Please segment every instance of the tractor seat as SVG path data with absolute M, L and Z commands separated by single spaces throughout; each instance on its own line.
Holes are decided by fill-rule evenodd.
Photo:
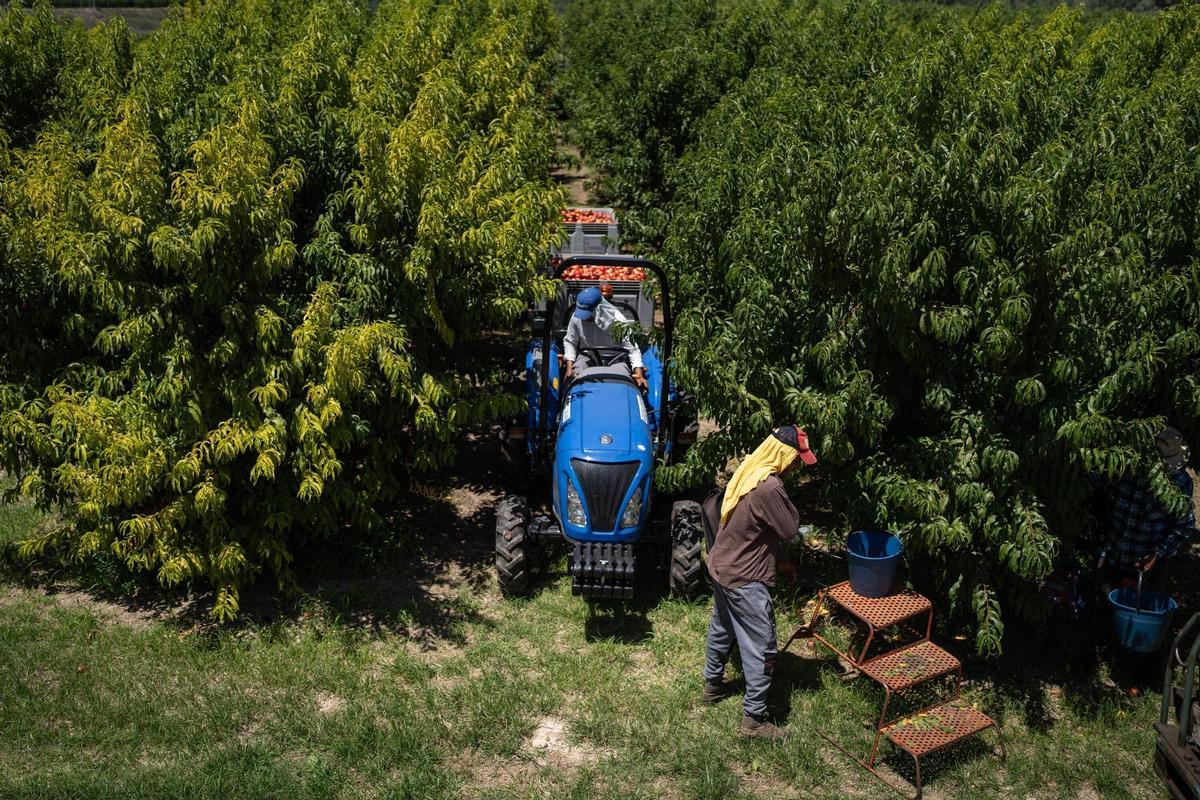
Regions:
M 635 387 L 638 386 L 633 379 L 629 367 L 625 365 L 617 365 L 613 366 L 590 366 L 583 374 L 572 381 L 571 388 L 584 383 L 600 382 L 605 383 L 626 383 Z

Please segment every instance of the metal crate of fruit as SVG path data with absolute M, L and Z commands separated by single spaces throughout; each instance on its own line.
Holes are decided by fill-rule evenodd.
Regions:
M 583 278 L 565 276 L 560 286 L 556 306 L 558 318 L 554 322 L 556 329 L 565 329 L 569 312 L 574 308 L 575 300 L 579 292 L 588 287 L 597 287 L 607 284 L 613 288 L 612 300 L 627 317 L 636 317 L 644 329 L 648 330 L 652 328 L 655 315 L 655 304 L 650 288 L 643 275 L 641 280 L 619 280 L 602 274 L 595 277 Z M 533 317 L 540 324 L 544 324 L 547 303 L 544 298 L 535 303 Z
M 566 238 L 562 246 L 553 250 L 555 256 L 618 254 L 620 246 L 619 228 L 613 208 L 572 206 L 564 210 L 563 230 Z

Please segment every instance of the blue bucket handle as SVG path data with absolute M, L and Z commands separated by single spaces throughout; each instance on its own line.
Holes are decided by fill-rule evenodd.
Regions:
M 1145 571 L 1144 569 L 1138 569 L 1137 584 L 1135 603 L 1135 615 L 1140 615 L 1141 611 L 1141 606 L 1143 586 Z

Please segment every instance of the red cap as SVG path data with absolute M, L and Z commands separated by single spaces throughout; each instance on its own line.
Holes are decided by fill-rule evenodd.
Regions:
M 797 437 L 797 448 L 800 457 L 805 464 L 809 466 L 815 465 L 817 461 L 815 454 L 810 450 L 807 433 L 803 429 L 798 426 L 794 426 Z

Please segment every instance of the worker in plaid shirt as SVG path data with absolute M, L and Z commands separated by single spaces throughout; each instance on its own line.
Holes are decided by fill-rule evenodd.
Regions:
M 1105 512 L 1100 522 L 1105 541 L 1101 551 L 1100 564 L 1110 585 L 1127 582 L 1140 571 L 1145 572 L 1150 587 L 1161 591 L 1165 587 L 1167 564 L 1187 543 L 1195 528 L 1196 516 L 1190 505 L 1185 516 L 1173 516 L 1150 492 L 1144 478 L 1126 477 L 1105 487 Z M 1173 428 L 1165 428 L 1156 440 L 1164 465 L 1173 481 L 1188 498 L 1192 497 L 1193 483 L 1186 470 L 1189 449 L 1181 434 Z

